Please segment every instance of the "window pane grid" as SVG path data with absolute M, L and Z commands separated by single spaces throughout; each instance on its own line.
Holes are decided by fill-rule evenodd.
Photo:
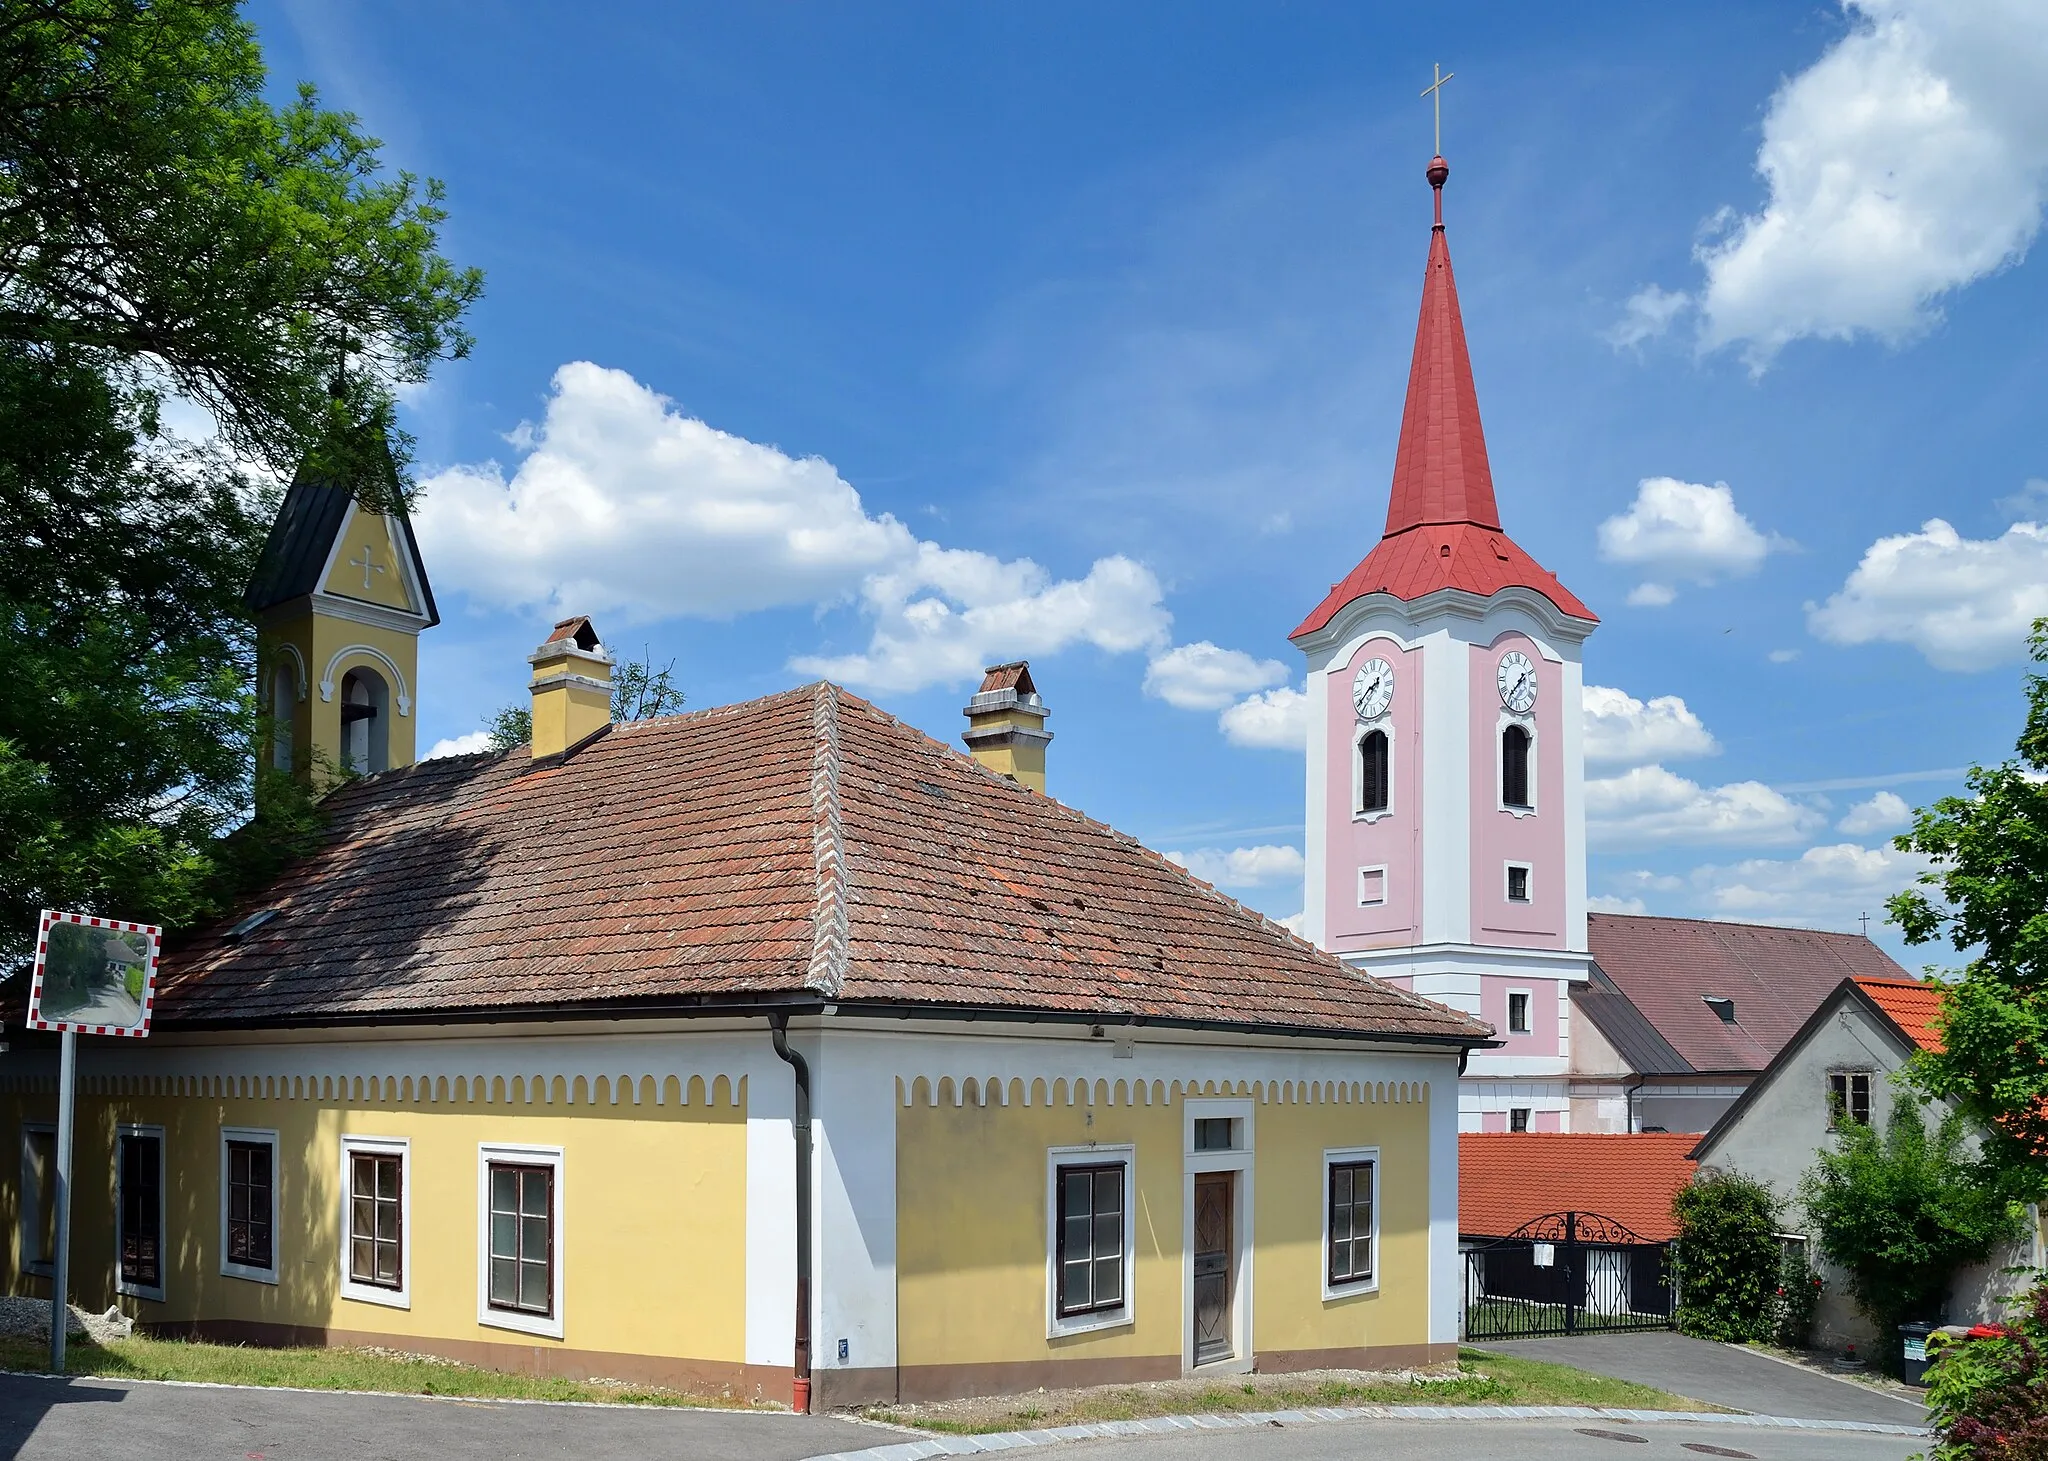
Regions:
M 350 1161 L 349 1244 L 350 1280 L 355 1283 L 397 1290 L 403 1287 L 401 1244 L 401 1157 L 395 1153 L 354 1152 Z
M 1374 1163 L 1368 1162 L 1333 1164 L 1329 1169 L 1329 1233 L 1328 1276 L 1331 1284 L 1367 1281 L 1373 1277 L 1373 1219 L 1372 1208 Z
M 268 1142 L 227 1142 L 228 1188 L 227 1254 L 230 1263 L 264 1271 L 273 1268 L 273 1149 Z
M 1124 1169 L 1121 1164 L 1103 1166 L 1059 1168 L 1057 1180 L 1059 1226 L 1056 1257 L 1058 1313 L 1063 1317 L 1114 1310 L 1123 1306 L 1123 1252 Z
M 488 1256 L 488 1305 L 552 1317 L 552 1167 L 491 1163 L 489 1170 Z
M 161 1141 L 156 1136 L 124 1135 L 120 1139 L 119 1263 L 121 1280 L 132 1287 L 156 1289 L 162 1287 L 160 1213 Z

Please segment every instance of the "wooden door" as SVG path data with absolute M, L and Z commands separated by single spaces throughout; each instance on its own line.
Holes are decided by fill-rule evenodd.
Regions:
M 1233 1227 L 1235 1172 L 1197 1174 L 1195 1179 L 1193 1333 L 1196 1365 L 1234 1357 L 1234 1254 Z

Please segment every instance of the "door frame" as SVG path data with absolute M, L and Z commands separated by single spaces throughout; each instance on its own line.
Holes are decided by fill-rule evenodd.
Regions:
M 1254 1369 L 1253 1322 L 1254 1101 L 1250 1099 L 1188 1098 L 1184 1100 L 1182 1276 L 1183 1312 L 1181 1327 L 1183 1373 L 1205 1375 L 1247 1373 Z M 1233 1357 L 1195 1366 L 1194 1242 L 1195 1180 L 1198 1173 L 1235 1172 L 1232 1221 L 1234 1242 L 1232 1327 Z M 1236 1142 L 1232 1150 L 1195 1151 L 1195 1121 L 1225 1117 L 1234 1121 Z

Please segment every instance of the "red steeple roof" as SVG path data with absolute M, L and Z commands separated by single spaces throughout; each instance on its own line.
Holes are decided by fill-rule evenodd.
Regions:
M 1594 614 L 1506 535 L 1501 526 L 1442 216 L 1442 187 L 1450 169 L 1439 155 L 1427 169 L 1435 200 L 1435 215 L 1384 536 L 1374 549 L 1294 632 L 1294 637 L 1320 629 L 1353 599 L 1378 591 L 1409 601 L 1445 587 L 1486 596 L 1511 585 L 1535 589 L 1569 617 L 1598 622 Z

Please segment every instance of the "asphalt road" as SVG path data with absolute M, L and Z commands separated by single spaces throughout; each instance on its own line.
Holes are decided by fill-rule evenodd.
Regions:
M 1858 1383 L 1819 1374 L 1733 1347 L 1694 1339 L 1664 1330 L 1485 1343 L 1472 1347 L 1560 1364 L 1649 1385 L 1708 1403 L 1764 1415 L 1924 1425 L 1927 1411 L 1921 1405 Z
M 1172 1433 L 1130 1440 L 1080 1442 L 1017 1455 L 1057 1461 L 1267 1461 L 1357 1461 L 1361 1458 L 1398 1457 L 1402 1461 L 1696 1461 L 1715 1456 L 1751 1458 L 1755 1461 L 1900 1461 L 1927 1448 L 1926 1439 L 1868 1434 L 1777 1430 L 1724 1425 L 1672 1424 L 1635 1426 L 1567 1421 L 1420 1422 L 1363 1420 L 1284 1428 Z
M 0 1374 L 0 1461 L 106 1461 L 109 1457 L 148 1461 L 474 1461 L 607 1461 L 613 1458 L 661 1458 L 666 1461 L 787 1461 L 880 1444 L 896 1437 L 891 1431 L 825 1417 L 624 1407 L 573 1407 L 248 1389 L 171 1386 Z

